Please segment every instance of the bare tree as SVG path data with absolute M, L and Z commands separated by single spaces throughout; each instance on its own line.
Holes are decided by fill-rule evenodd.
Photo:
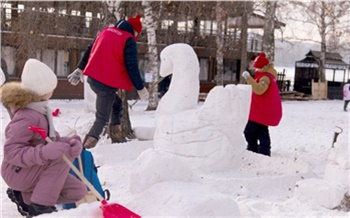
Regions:
M 217 68 L 217 72 L 215 80 L 217 85 L 219 85 L 223 86 L 224 84 L 223 77 L 224 65 L 223 61 L 224 57 L 224 53 L 223 48 L 224 50 L 223 30 L 222 23 L 223 21 L 224 11 L 222 7 L 222 2 L 218 1 L 216 4 L 216 21 L 217 25 L 216 42 L 216 50 Z
M 106 0 L 104 5 L 107 6 L 107 9 L 109 13 L 105 15 L 108 17 L 107 22 L 111 23 L 110 19 L 112 19 L 112 23 L 114 19 L 119 20 L 121 19 L 120 10 L 119 10 L 120 8 L 121 0 Z M 114 16 L 111 16 L 112 15 Z
M 44 61 L 49 58 L 54 58 L 44 52 L 50 51 L 53 55 L 59 50 L 72 51 L 82 49 L 89 43 L 84 44 L 88 40 L 75 40 L 79 37 L 93 38 L 95 34 L 87 30 L 85 23 L 85 16 L 84 11 L 99 8 L 101 7 L 101 2 L 80 2 L 24 1 L 7 1 L 1 3 L 2 8 L 9 7 L 5 5 L 11 5 L 11 15 L 5 15 L 1 21 L 2 29 L 8 31 L 7 35 L 2 33 L 2 42 L 12 46 L 15 50 L 15 76 L 19 76 L 25 62 L 28 58 L 36 58 Z M 100 22 L 92 22 L 89 29 L 94 29 Z M 54 61 L 51 61 L 52 66 L 49 67 L 54 68 Z M 8 9 L 1 12 L 7 13 Z M 79 11 L 79 13 L 72 13 Z
M 240 37 L 241 53 L 241 58 L 240 76 L 246 69 L 248 64 L 247 55 L 247 49 L 248 31 L 248 18 L 251 12 L 247 10 L 246 3 L 245 1 L 244 3 L 244 8 L 241 15 L 241 23 L 240 27 L 241 31 Z M 244 81 L 245 81 L 243 77 L 240 77 L 240 83 L 244 83 Z
M 265 21 L 264 25 L 263 42 L 263 50 L 272 62 L 274 61 L 275 47 L 275 39 L 274 35 L 275 27 L 275 14 L 277 5 L 277 1 L 266 1 L 265 4 L 266 11 L 265 12 Z
M 321 39 L 319 43 L 321 48 L 321 54 L 319 66 L 319 77 L 321 82 L 325 82 L 325 57 L 327 49 L 327 36 L 329 36 L 333 28 L 340 24 L 338 21 L 348 14 L 350 6 L 350 1 L 312 1 L 310 2 L 292 2 L 293 5 L 297 6 L 297 10 L 301 11 L 305 16 L 297 20 L 310 24 L 317 26 L 318 31 Z
M 128 96 L 128 92 L 124 90 L 120 90 L 119 89 L 118 94 L 122 100 L 123 108 L 121 115 L 122 135 L 117 134 L 117 137 L 120 137 L 118 141 L 122 142 L 125 136 L 126 138 L 132 139 L 136 138 L 133 131 L 130 119 L 129 113 Z M 105 26 L 106 26 L 111 23 L 114 23 L 122 18 L 120 11 L 121 1 L 119 0 L 108 0 L 110 1 L 105 1 L 104 8 L 105 12 L 104 15 L 105 19 L 104 20 Z
M 152 74 L 155 81 L 157 81 L 159 77 L 158 64 L 158 53 L 156 45 L 157 44 L 156 37 L 156 31 L 155 27 L 156 27 L 153 17 L 153 10 L 151 4 L 151 2 L 146 0 L 142 0 L 142 4 L 144 8 L 144 14 L 145 18 L 144 25 L 146 29 L 147 33 L 148 49 L 148 54 L 149 65 L 150 65 L 149 69 Z M 153 89 L 149 90 L 150 94 L 149 102 L 148 106 L 146 110 L 154 110 L 157 108 L 158 102 L 158 90 L 155 88 L 151 88 Z

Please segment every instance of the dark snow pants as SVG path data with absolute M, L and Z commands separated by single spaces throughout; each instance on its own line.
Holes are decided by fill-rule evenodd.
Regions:
M 345 100 L 344 103 L 344 111 L 347 111 L 347 107 L 350 101 L 350 100 Z
M 117 125 L 121 124 L 120 118 L 122 110 L 122 101 L 115 91 L 109 91 L 101 89 L 91 85 L 91 89 L 95 92 L 96 96 L 96 106 L 95 120 L 88 134 L 88 135 L 98 139 L 100 138 L 100 134 L 102 133 L 104 128 L 109 121 L 111 125 Z
M 270 151 L 271 147 L 270 145 L 271 143 L 269 133 L 268 126 L 263 125 L 252 121 L 248 121 L 244 131 L 245 138 L 248 144 L 247 149 L 247 150 L 269 156 L 271 155 Z

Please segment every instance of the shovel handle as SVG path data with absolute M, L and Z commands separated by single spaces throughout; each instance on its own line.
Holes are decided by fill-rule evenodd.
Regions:
M 85 177 L 74 165 L 66 156 L 64 153 L 62 156 L 62 158 L 73 171 L 90 190 L 96 197 L 99 201 L 103 201 L 104 199 L 103 197 L 94 187 Z M 38 133 L 48 142 L 52 142 L 52 140 L 47 136 L 46 131 L 42 128 L 41 127 L 29 126 L 29 129 L 33 131 L 34 132 Z
M 103 196 L 98 192 L 90 182 L 86 179 L 84 175 L 81 174 L 81 173 L 73 164 L 66 156 L 64 153 L 62 156 L 63 159 L 73 171 L 90 190 L 96 197 L 99 201 L 100 201 L 104 200 Z
M 165 77 L 161 77 L 150 86 L 149 87 L 147 90 L 149 91 L 147 92 L 149 92 L 154 89 L 157 85 L 165 79 Z M 138 99 L 134 102 L 132 102 L 134 103 L 128 106 L 131 108 L 140 100 Z
M 155 88 L 155 86 L 156 86 L 165 79 L 165 77 L 161 77 L 151 85 L 148 89 L 149 92 Z

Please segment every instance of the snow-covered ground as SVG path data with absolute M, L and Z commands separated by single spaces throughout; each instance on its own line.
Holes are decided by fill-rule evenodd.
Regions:
M 283 102 L 283 117 L 279 126 L 269 128 L 272 142 L 272 156 L 268 157 L 247 151 L 243 131 L 248 119 L 251 95 L 251 86 L 241 84 L 214 87 L 209 93 L 204 103 L 198 103 L 199 87 L 199 65 L 197 56 L 191 47 L 185 44 L 174 44 L 166 47 L 160 54 L 161 64 L 159 74 L 164 77 L 172 73 L 170 88 L 160 101 L 156 111 L 145 111 L 148 101 L 140 101 L 130 109 L 130 118 L 138 138 L 122 144 L 111 144 L 110 140 L 103 136 L 96 147 L 91 150 L 99 167 L 99 177 L 105 189 L 109 189 L 113 195 L 108 204 L 120 203 L 143 217 L 157 216 L 164 217 L 263 217 L 308 216 L 312 217 L 329 216 L 350 216 L 344 209 L 349 209 L 350 205 L 342 207 L 344 195 L 350 196 L 349 114 L 343 111 L 343 101 L 336 100 L 330 101 Z M 85 100 L 50 100 L 49 105 L 53 110 L 60 109 L 61 114 L 54 118 L 56 129 L 63 137 L 75 131 L 83 138 L 94 121 L 93 98 L 88 98 L 89 89 L 85 89 Z M 41 217 L 80 217 L 97 218 L 102 217 L 99 202 L 83 204 L 76 209 L 68 210 L 60 210 L 56 213 L 44 215 Z M 1 188 L 2 198 L 1 217 L 19 217 L 14 204 L 7 198 L 5 193 L 7 186 L 2 182 Z M 3 106 L 1 112 L 1 141 L 4 142 L 4 129 L 10 118 Z M 343 129 L 333 147 L 333 142 L 335 129 Z
M 136 139 L 122 144 L 112 144 L 104 135 L 96 148 L 91 149 L 99 169 L 99 177 L 105 188 L 111 190 L 112 196 L 108 203 L 120 203 L 142 216 L 212 216 L 291 217 L 349 217 L 350 213 L 345 211 L 327 208 L 321 205 L 318 200 L 333 199 L 329 204 L 336 203 L 331 193 L 323 192 L 324 185 L 318 186 L 324 180 L 326 168 L 333 161 L 329 157 L 334 150 L 332 146 L 335 125 L 343 128 L 343 132 L 338 137 L 335 147 L 344 149 L 338 153 L 345 155 L 341 160 L 347 162 L 343 167 L 343 173 L 349 175 L 349 142 L 349 112 L 343 112 L 343 101 L 337 100 L 324 100 L 320 101 L 283 101 L 283 108 L 284 113 L 280 126 L 269 128 L 272 142 L 272 158 L 244 151 L 241 157 L 240 165 L 223 171 L 209 172 L 185 170 L 186 164 L 182 165 L 181 161 L 169 158 L 179 165 L 180 170 L 176 172 L 168 170 L 158 159 L 153 163 L 147 163 L 146 177 L 139 177 L 137 181 L 131 181 L 140 166 L 135 165 L 135 160 L 139 161 L 154 149 L 154 141 L 141 141 Z M 61 114 L 53 119 L 57 130 L 63 136 L 74 129 L 83 137 L 93 122 L 95 115 L 91 112 L 84 112 L 84 100 L 50 100 L 49 105 L 52 109 L 60 108 Z M 130 116 L 133 127 L 154 127 L 156 119 L 156 111 L 145 111 L 148 101 L 140 101 L 130 109 Z M 96 218 L 101 217 L 100 202 L 81 205 L 76 209 L 59 212 L 39 217 L 87 217 Z M 1 187 L 1 217 L 21 217 L 17 211 L 15 205 L 6 196 L 6 185 L 2 180 Z M 9 121 L 9 117 L 5 108 L 1 106 L 1 143 L 4 143 L 4 129 Z M 148 187 L 143 190 L 139 190 L 143 182 L 149 182 Z M 150 179 L 158 174 L 163 181 L 157 181 Z M 183 180 L 179 180 L 175 175 L 183 173 Z M 198 103 L 198 109 L 202 108 L 204 103 Z M 300 191 L 303 186 L 308 188 Z M 306 184 L 302 181 L 311 181 Z M 133 190 L 129 190 L 132 184 Z M 338 173 L 335 177 L 342 175 Z

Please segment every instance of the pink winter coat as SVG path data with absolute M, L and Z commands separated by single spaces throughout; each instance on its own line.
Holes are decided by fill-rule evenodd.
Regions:
M 343 98 L 345 101 L 349 101 L 350 99 L 350 83 L 348 83 L 344 85 L 343 90 Z
M 86 194 L 87 190 L 84 184 L 73 176 L 69 174 L 69 168 L 62 158 L 63 152 L 71 160 L 78 156 L 83 148 L 79 136 L 60 138 L 57 133 L 57 141 L 52 143 L 46 143 L 44 139 L 37 133 L 35 133 L 28 129 L 29 126 L 37 126 L 43 128 L 49 133 L 48 117 L 36 110 L 26 107 L 33 100 L 37 99 L 37 96 L 33 96 L 33 93 L 27 92 L 16 82 L 11 82 L 5 84 L 1 89 L 1 99 L 3 103 L 11 108 L 14 116 L 5 129 L 5 141 L 3 149 L 3 159 L 1 167 L 1 176 L 8 186 L 15 190 L 21 191 L 24 203 L 29 204 L 32 202 L 47 206 L 53 206 L 60 203 L 73 203 L 83 198 Z M 45 102 L 37 102 L 40 104 L 45 104 Z M 12 97 L 16 94 L 16 98 Z

